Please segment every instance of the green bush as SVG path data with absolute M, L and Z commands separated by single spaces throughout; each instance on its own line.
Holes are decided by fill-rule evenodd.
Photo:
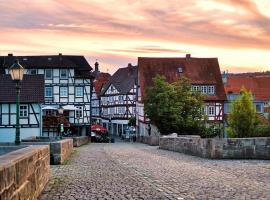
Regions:
M 213 125 L 205 126 L 204 128 L 200 135 L 203 138 L 213 138 L 219 136 L 219 137 L 222 136 L 223 130 L 223 128 L 221 124 L 211 124 Z
M 268 124 L 266 125 L 258 125 L 255 130 L 254 135 L 256 137 L 270 137 L 270 125 Z

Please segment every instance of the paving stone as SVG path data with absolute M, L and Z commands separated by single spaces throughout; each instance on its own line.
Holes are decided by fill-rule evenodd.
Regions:
M 39 199 L 48 199 L 52 200 L 57 199 L 144 199 L 148 200 L 160 199 L 251 199 L 270 199 L 270 169 L 264 167 L 270 164 L 270 161 L 246 160 L 214 160 L 204 159 L 179 153 L 162 150 L 148 145 L 133 143 L 116 143 L 112 144 L 89 144 L 78 148 L 78 154 L 70 161 L 68 165 L 54 166 L 51 167 L 51 177 L 50 182 Z

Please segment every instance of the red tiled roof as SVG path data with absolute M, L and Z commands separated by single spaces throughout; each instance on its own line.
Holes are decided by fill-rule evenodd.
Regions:
M 95 81 L 94 82 L 95 92 L 96 90 L 97 95 L 99 95 L 101 91 L 103 86 L 108 82 L 111 76 L 109 73 L 99 73 L 99 74 Z
M 152 79 L 157 75 L 164 75 L 169 83 L 174 82 L 180 78 L 180 74 L 190 79 L 192 84 L 212 84 L 216 85 L 216 96 L 209 96 L 204 100 L 219 100 L 223 101 L 226 100 L 226 95 L 223 84 L 220 72 L 219 64 L 217 58 L 182 58 L 152 58 L 138 57 L 139 82 L 142 95 L 142 99 L 144 99 L 145 93 L 145 88 L 152 85 Z M 179 73 L 177 69 L 181 67 L 183 69 L 183 73 Z
M 227 84 L 224 85 L 226 93 L 230 93 L 229 92 L 236 94 L 239 94 L 242 88 L 243 87 L 244 87 L 252 92 L 255 96 L 256 100 L 270 100 L 270 75 L 268 76 L 244 76 L 228 75 L 227 80 Z

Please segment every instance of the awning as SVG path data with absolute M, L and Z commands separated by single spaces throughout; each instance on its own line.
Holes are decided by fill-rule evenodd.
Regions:
M 96 124 L 91 126 L 91 131 L 94 131 L 102 133 L 107 133 L 108 131 L 108 130 L 100 125 Z
M 58 108 L 51 106 L 45 106 L 41 108 L 43 109 L 41 110 L 58 110 Z
M 80 110 L 78 108 L 73 105 L 68 105 L 61 107 L 65 110 Z

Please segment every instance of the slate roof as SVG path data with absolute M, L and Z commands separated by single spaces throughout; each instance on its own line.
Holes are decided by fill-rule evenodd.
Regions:
M 139 83 L 142 95 L 142 100 L 144 99 L 146 87 L 151 86 L 153 83 L 152 79 L 157 75 L 163 75 L 166 77 L 167 81 L 171 83 L 177 81 L 182 75 L 190 79 L 192 84 L 204 84 L 202 85 L 212 84 L 216 85 L 216 94 L 213 96 L 207 96 L 204 100 L 217 100 L 226 101 L 226 93 L 225 93 L 219 66 L 218 59 L 216 58 L 195 58 L 191 57 L 177 58 L 154 58 L 138 57 L 138 65 Z M 183 74 L 178 72 L 179 68 L 182 68 Z
M 227 83 L 224 85 L 226 93 L 230 92 L 234 94 L 239 94 L 242 88 L 243 87 L 244 87 L 252 92 L 255 96 L 256 100 L 261 100 L 266 101 L 270 100 L 270 75 L 260 76 L 239 75 L 234 75 L 230 74 L 227 77 Z
M 106 84 L 109 80 L 111 77 L 112 76 L 108 73 L 101 73 L 103 72 L 99 73 L 94 82 L 94 84 L 95 90 L 98 96 L 99 96 L 103 86 L 106 85 Z
M 132 66 L 130 63 L 127 67 L 123 68 L 119 68 L 113 75 L 106 84 L 101 92 L 101 96 L 102 94 L 103 96 L 111 84 L 112 85 L 117 89 L 120 94 L 127 94 L 133 87 L 137 80 L 138 76 L 138 70 L 137 66 Z
M 20 63 L 24 68 L 28 69 L 35 68 L 33 69 L 44 68 L 63 68 L 67 69 L 70 68 L 74 68 L 75 70 L 75 76 L 79 78 L 87 78 L 91 77 L 91 72 L 92 68 L 87 61 L 84 56 L 64 55 L 61 54 L 57 55 L 51 55 L 29 56 L 15 56 L 11 55 L 7 56 L 0 56 L 0 73 L 3 72 L 3 68 L 8 68 L 13 64 L 15 59 L 18 59 Z
M 23 80 L 21 83 L 21 89 L 20 102 L 23 103 L 43 103 L 44 101 L 44 75 L 24 75 Z M 12 80 L 10 75 L 6 75 L 0 74 L 0 103 L 16 103 L 16 86 L 14 82 Z

